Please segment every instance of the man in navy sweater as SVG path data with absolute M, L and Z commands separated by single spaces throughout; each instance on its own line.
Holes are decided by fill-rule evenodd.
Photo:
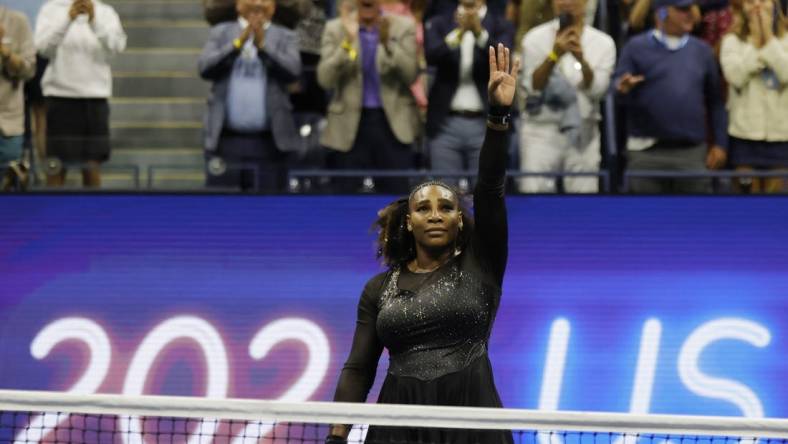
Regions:
M 628 133 L 627 146 L 628 169 L 633 170 L 663 170 L 693 172 L 723 167 L 726 161 L 727 137 L 727 114 L 721 95 L 719 70 L 711 48 L 704 42 L 690 35 L 694 23 L 691 10 L 694 0 L 655 0 L 654 5 L 657 25 L 655 29 L 637 36 L 630 40 L 623 49 L 614 77 L 617 99 L 624 105 Z M 629 190 L 639 193 L 704 193 L 710 191 L 710 180 L 688 180 L 632 178 Z M 707 128 L 711 129 L 713 141 L 707 146 Z
M 477 171 L 479 155 L 486 130 L 487 103 L 487 85 L 489 77 L 489 47 L 502 43 L 508 47 L 512 46 L 514 29 L 504 16 L 487 9 L 486 0 L 459 0 L 455 13 L 435 16 L 425 24 L 425 55 L 428 64 L 436 69 L 435 79 L 429 92 L 426 128 L 428 138 L 432 169 L 447 171 Z

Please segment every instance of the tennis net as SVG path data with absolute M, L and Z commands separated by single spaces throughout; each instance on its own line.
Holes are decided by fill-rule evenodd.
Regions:
M 0 443 L 117 443 L 132 444 L 155 443 L 225 443 L 240 444 L 263 443 L 323 443 L 331 424 L 355 424 L 348 443 L 362 443 L 369 425 L 390 427 L 511 431 L 515 443 L 540 444 L 779 444 L 788 442 L 788 420 L 777 419 L 577 412 L 549 412 L 532 410 L 307 402 L 294 403 L 273 401 L 162 396 L 78 395 L 65 393 L 0 390 Z

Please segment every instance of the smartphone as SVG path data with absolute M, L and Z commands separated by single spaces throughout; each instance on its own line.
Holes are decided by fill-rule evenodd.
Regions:
M 559 30 L 563 30 L 573 25 L 574 21 L 574 19 L 573 15 L 567 12 L 563 12 L 558 16 L 559 24 Z

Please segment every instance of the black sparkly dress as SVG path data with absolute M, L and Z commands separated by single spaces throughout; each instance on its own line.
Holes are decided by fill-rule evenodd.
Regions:
M 358 318 L 351 351 L 341 373 L 334 400 L 346 402 L 364 402 L 373 383 L 383 346 L 389 350 L 390 365 L 378 399 L 380 403 L 489 407 L 501 407 L 487 351 L 489 337 L 501 295 L 501 288 L 507 257 L 507 224 L 504 191 L 508 138 L 507 132 L 488 130 L 480 156 L 479 174 L 474 193 L 475 230 L 471 244 L 437 270 L 429 273 L 411 273 L 406 266 L 394 267 L 374 277 L 366 284 L 358 306 Z M 513 443 L 510 431 L 378 427 L 370 426 L 365 443 L 371 444 L 481 444 Z

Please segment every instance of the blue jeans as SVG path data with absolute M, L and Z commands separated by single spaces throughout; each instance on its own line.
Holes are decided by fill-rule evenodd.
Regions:
M 4 136 L 0 136 L 0 164 L 7 164 L 8 162 L 21 159 L 23 142 L 23 136 L 12 136 L 8 137 Z

